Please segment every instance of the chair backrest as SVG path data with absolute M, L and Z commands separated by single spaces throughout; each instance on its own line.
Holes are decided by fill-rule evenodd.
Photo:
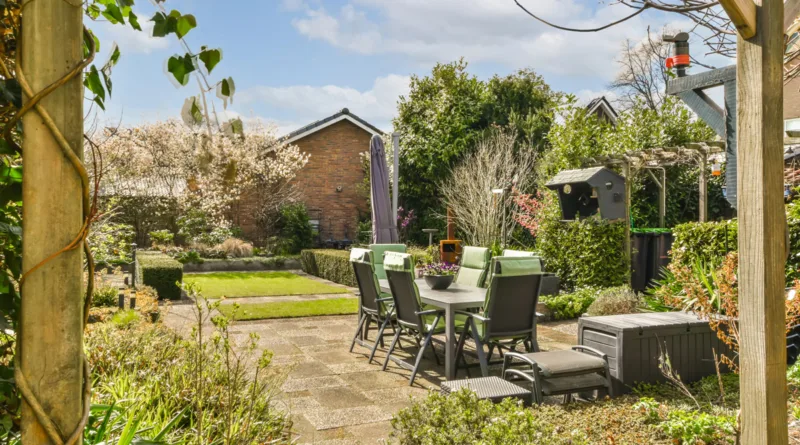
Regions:
M 506 337 L 531 334 L 536 321 L 536 306 L 538 302 L 543 274 L 540 269 L 538 259 L 530 257 L 494 257 L 492 261 L 493 276 L 487 294 L 484 310 L 485 314 L 490 320 L 487 324 L 484 337 Z
M 526 267 L 530 267 L 533 273 L 543 273 L 544 269 L 542 261 L 539 256 L 531 255 L 522 255 L 522 253 L 533 253 L 531 252 L 516 251 L 507 249 L 503 251 L 502 256 L 492 258 L 492 263 L 496 259 L 500 260 L 500 261 L 516 259 L 522 259 L 531 260 L 530 262 L 526 262 Z M 486 282 L 488 287 L 491 283 L 494 273 L 494 267 L 490 267 L 488 276 Z
M 387 278 L 384 267 L 384 252 L 395 252 L 406 253 L 406 246 L 402 244 L 370 244 L 369 248 L 373 253 L 373 257 L 375 273 L 379 280 Z
M 356 279 L 360 292 L 360 303 L 363 310 L 375 313 L 380 313 L 380 306 L 377 300 L 380 295 L 380 287 L 374 272 L 374 265 L 373 255 L 370 250 L 358 248 L 353 248 L 350 253 L 350 261 L 353 266 Z
M 467 285 L 477 287 L 483 287 L 486 279 L 490 258 L 490 252 L 488 248 L 469 246 L 463 248 L 460 267 L 456 277 L 455 282 L 461 285 Z
M 404 326 L 420 330 L 422 330 L 421 317 L 416 314 L 421 310 L 421 306 L 419 296 L 419 291 L 414 281 L 413 266 L 413 260 L 410 254 L 389 251 L 385 253 L 384 261 L 384 265 L 395 306 L 395 312 L 398 323 Z

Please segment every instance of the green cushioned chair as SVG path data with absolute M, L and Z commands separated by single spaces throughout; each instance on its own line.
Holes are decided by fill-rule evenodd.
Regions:
M 389 360 L 412 372 L 409 385 L 413 385 L 423 354 L 430 345 L 438 365 L 439 361 L 432 343 L 434 335 L 445 331 L 444 310 L 432 308 L 424 309 L 420 299 L 419 291 L 414 280 L 413 259 L 410 254 L 394 252 L 386 252 L 384 259 L 384 265 L 394 302 L 394 307 L 398 329 L 391 343 L 383 367 L 383 371 L 387 367 Z M 392 354 L 402 334 L 412 336 L 420 346 L 413 366 Z
M 350 261 L 353 266 L 356 279 L 360 293 L 359 300 L 361 317 L 350 347 L 351 353 L 356 343 L 371 349 L 369 361 L 370 363 L 373 359 L 379 343 L 383 346 L 383 335 L 387 326 L 392 325 L 393 313 L 392 298 L 391 294 L 382 292 L 374 271 L 373 252 L 367 249 L 353 248 L 350 254 Z M 373 345 L 367 344 L 370 325 L 373 321 L 379 328 L 378 334 Z
M 387 278 L 384 269 L 384 256 L 385 252 L 395 252 L 406 253 L 406 246 L 403 244 L 369 244 L 369 250 L 373 252 L 373 258 L 375 273 L 379 280 Z
M 488 376 L 488 365 L 494 348 L 514 351 L 521 343 L 527 352 L 538 352 L 539 348 L 536 336 L 536 310 L 543 276 L 538 258 L 530 257 L 494 257 L 491 263 L 493 276 L 486 294 L 486 299 L 482 310 L 477 313 L 456 311 L 456 321 L 463 324 L 457 347 L 457 353 L 462 361 L 465 339 L 469 336 L 474 340 L 483 376 Z M 484 354 L 483 345 L 487 345 L 489 349 L 488 357 Z
M 476 287 L 483 287 L 486 281 L 488 268 L 490 260 L 490 252 L 488 248 L 469 246 L 463 248 L 461 259 L 460 267 L 455 279 L 455 283 Z

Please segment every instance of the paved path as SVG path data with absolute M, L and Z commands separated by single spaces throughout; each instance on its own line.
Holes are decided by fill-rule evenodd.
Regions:
M 410 404 L 410 398 L 424 397 L 429 390 L 438 390 L 444 371 L 443 366 L 438 366 L 428 352 L 423 360 L 421 370 L 412 388 L 407 384 L 410 372 L 390 362 L 386 372 L 381 371 L 386 349 L 379 349 L 374 362 L 368 363 L 368 349 L 356 345 L 353 353 L 347 352 L 357 323 L 356 315 L 237 322 L 231 331 L 243 341 L 253 332 L 260 335 L 259 346 L 274 351 L 273 365 L 284 369 L 288 376 L 281 388 L 277 406 L 291 413 L 299 444 L 313 443 L 334 445 L 382 443 L 392 430 L 390 422 L 392 415 Z M 576 322 L 540 323 L 538 333 L 540 346 L 543 350 L 564 349 L 576 343 Z M 194 319 L 191 303 L 173 306 L 164 322 L 178 331 L 186 332 Z M 409 342 L 404 342 L 405 351 L 399 353 L 410 361 L 418 348 Z M 444 354 L 441 345 L 435 345 L 441 361 Z M 251 302 L 253 298 L 244 298 L 240 302 Z M 271 301 L 276 301 L 274 297 L 264 297 Z M 339 294 L 334 297 L 341 298 L 347 294 Z M 480 372 L 475 369 L 471 374 L 476 375 Z

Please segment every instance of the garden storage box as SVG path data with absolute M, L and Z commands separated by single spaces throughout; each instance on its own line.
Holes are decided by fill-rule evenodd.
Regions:
M 668 354 L 673 370 L 678 373 L 683 382 L 688 383 L 716 373 L 714 358 L 714 352 L 732 357 L 730 350 L 717 336 L 706 321 L 702 321 L 693 315 L 681 312 L 669 312 L 667 313 L 649 313 L 591 317 L 583 317 L 579 320 L 578 331 L 579 344 L 597 349 L 607 354 L 614 387 L 614 393 L 618 395 L 630 391 L 632 385 L 638 382 L 659 382 L 665 380 L 659 369 L 659 357 L 662 351 Z M 726 368 L 720 364 L 722 372 L 726 372 Z

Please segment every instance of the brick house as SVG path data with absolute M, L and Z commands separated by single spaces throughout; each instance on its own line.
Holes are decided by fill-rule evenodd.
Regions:
M 384 135 L 380 130 L 344 108 L 333 115 L 305 126 L 283 137 L 284 142 L 297 145 L 302 152 L 310 154 L 309 162 L 298 172 L 294 181 L 308 210 L 312 225 L 319 229 L 319 241 L 331 240 L 355 239 L 359 215 L 369 212 L 367 197 L 362 186 L 365 174 L 361 154 L 369 151 L 370 138 L 374 135 Z M 242 228 L 244 237 L 254 239 L 258 232 L 254 218 L 256 203 L 252 196 L 245 195 L 240 202 L 238 210 L 238 225 Z

